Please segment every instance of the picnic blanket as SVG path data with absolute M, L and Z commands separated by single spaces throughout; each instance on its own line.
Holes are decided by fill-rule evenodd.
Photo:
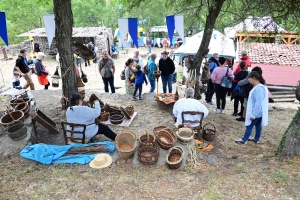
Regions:
M 135 113 L 131 116 L 131 119 L 127 119 L 125 116 L 122 123 L 117 125 L 118 126 L 129 126 L 137 114 L 137 112 L 133 112 Z M 109 118 L 107 121 L 102 121 L 103 124 L 112 125 L 113 125 L 110 120 Z
M 113 154 L 115 150 L 115 146 L 113 142 L 106 141 L 104 142 L 100 142 L 85 144 L 58 145 L 38 144 L 31 145 L 26 147 L 20 152 L 20 156 L 24 157 L 24 158 L 39 162 L 40 163 L 48 165 L 53 164 L 65 163 L 72 164 L 76 163 L 81 164 L 86 164 L 90 162 L 97 154 L 80 154 L 64 156 L 71 148 L 78 148 L 90 146 L 95 145 L 103 145 L 104 148 L 108 150 L 108 154 L 112 155 Z

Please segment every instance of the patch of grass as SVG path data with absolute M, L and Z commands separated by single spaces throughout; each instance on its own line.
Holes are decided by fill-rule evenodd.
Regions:
M 209 189 L 209 190 L 205 195 L 204 199 L 215 200 L 221 199 L 221 196 L 219 192 L 211 189 Z
M 280 171 L 276 171 L 278 172 L 274 172 L 272 175 L 272 181 L 275 182 L 281 183 L 286 182 L 289 180 L 288 174 L 287 176 L 284 172 Z
M 191 168 L 187 167 L 185 167 L 184 170 L 184 172 L 187 172 L 191 170 Z
M 241 176 L 242 179 L 247 179 L 248 178 L 248 174 L 244 173 L 242 173 Z
M 29 173 L 33 172 L 35 170 L 30 166 L 26 168 L 26 172 Z
M 243 163 L 238 163 L 234 168 L 233 170 L 236 172 L 244 172 L 245 171 L 245 167 Z

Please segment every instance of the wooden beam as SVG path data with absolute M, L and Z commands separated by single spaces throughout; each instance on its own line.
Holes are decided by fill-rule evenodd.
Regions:
M 291 37 L 288 37 L 288 44 L 291 44 Z
M 249 36 L 246 36 L 242 41 L 242 42 L 246 42 L 244 41 L 249 38 Z
M 299 38 L 295 38 L 295 39 L 291 41 L 291 44 L 297 41 L 298 39 Z
M 281 37 L 281 38 L 286 45 L 287 43 L 287 42 L 284 37 Z

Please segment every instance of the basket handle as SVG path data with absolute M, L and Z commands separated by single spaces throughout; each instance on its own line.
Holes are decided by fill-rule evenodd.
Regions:
M 12 119 L 14 122 L 15 120 L 9 111 L 8 106 L 6 110 L 9 115 Z
M 175 163 L 173 164 L 176 164 L 180 162 L 183 158 L 184 154 L 184 152 L 182 148 L 178 146 L 174 146 L 176 147 L 171 147 L 168 151 L 166 158 L 167 162 L 168 162 L 168 158 L 170 154 L 173 149 L 176 149 L 182 152 L 180 159 Z
M 208 123 L 203 126 L 203 130 L 204 130 L 206 125 L 210 125 L 213 126 L 215 132 L 216 130 L 215 126 L 211 123 Z
M 23 103 L 26 104 L 26 103 L 23 98 L 17 98 L 13 101 L 12 106 L 15 110 L 15 107 L 19 104 L 15 103 L 17 100 L 19 100 L 23 101 L 22 105 Z M 16 104 L 16 106 L 13 105 Z

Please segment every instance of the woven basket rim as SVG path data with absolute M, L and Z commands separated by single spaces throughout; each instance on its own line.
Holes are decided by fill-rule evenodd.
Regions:
M 179 163 L 182 162 L 184 156 L 184 152 L 182 148 L 178 146 L 174 146 L 176 147 L 171 147 L 168 151 L 166 158 L 166 162 L 171 165 L 174 165 Z M 182 152 L 181 155 L 180 159 L 178 161 L 174 162 L 170 162 L 168 158 L 172 150 L 178 150 Z
M 124 131 L 120 133 L 116 136 L 115 141 L 115 145 L 118 151 L 121 152 L 122 152 L 126 153 L 134 151 L 137 145 L 137 142 L 135 133 L 132 131 Z M 131 134 L 129 135 L 133 136 L 134 140 L 133 138 L 133 150 L 127 151 L 123 151 L 119 150 L 118 146 L 118 142 L 117 139 L 123 135 L 124 135 L 127 134 Z

